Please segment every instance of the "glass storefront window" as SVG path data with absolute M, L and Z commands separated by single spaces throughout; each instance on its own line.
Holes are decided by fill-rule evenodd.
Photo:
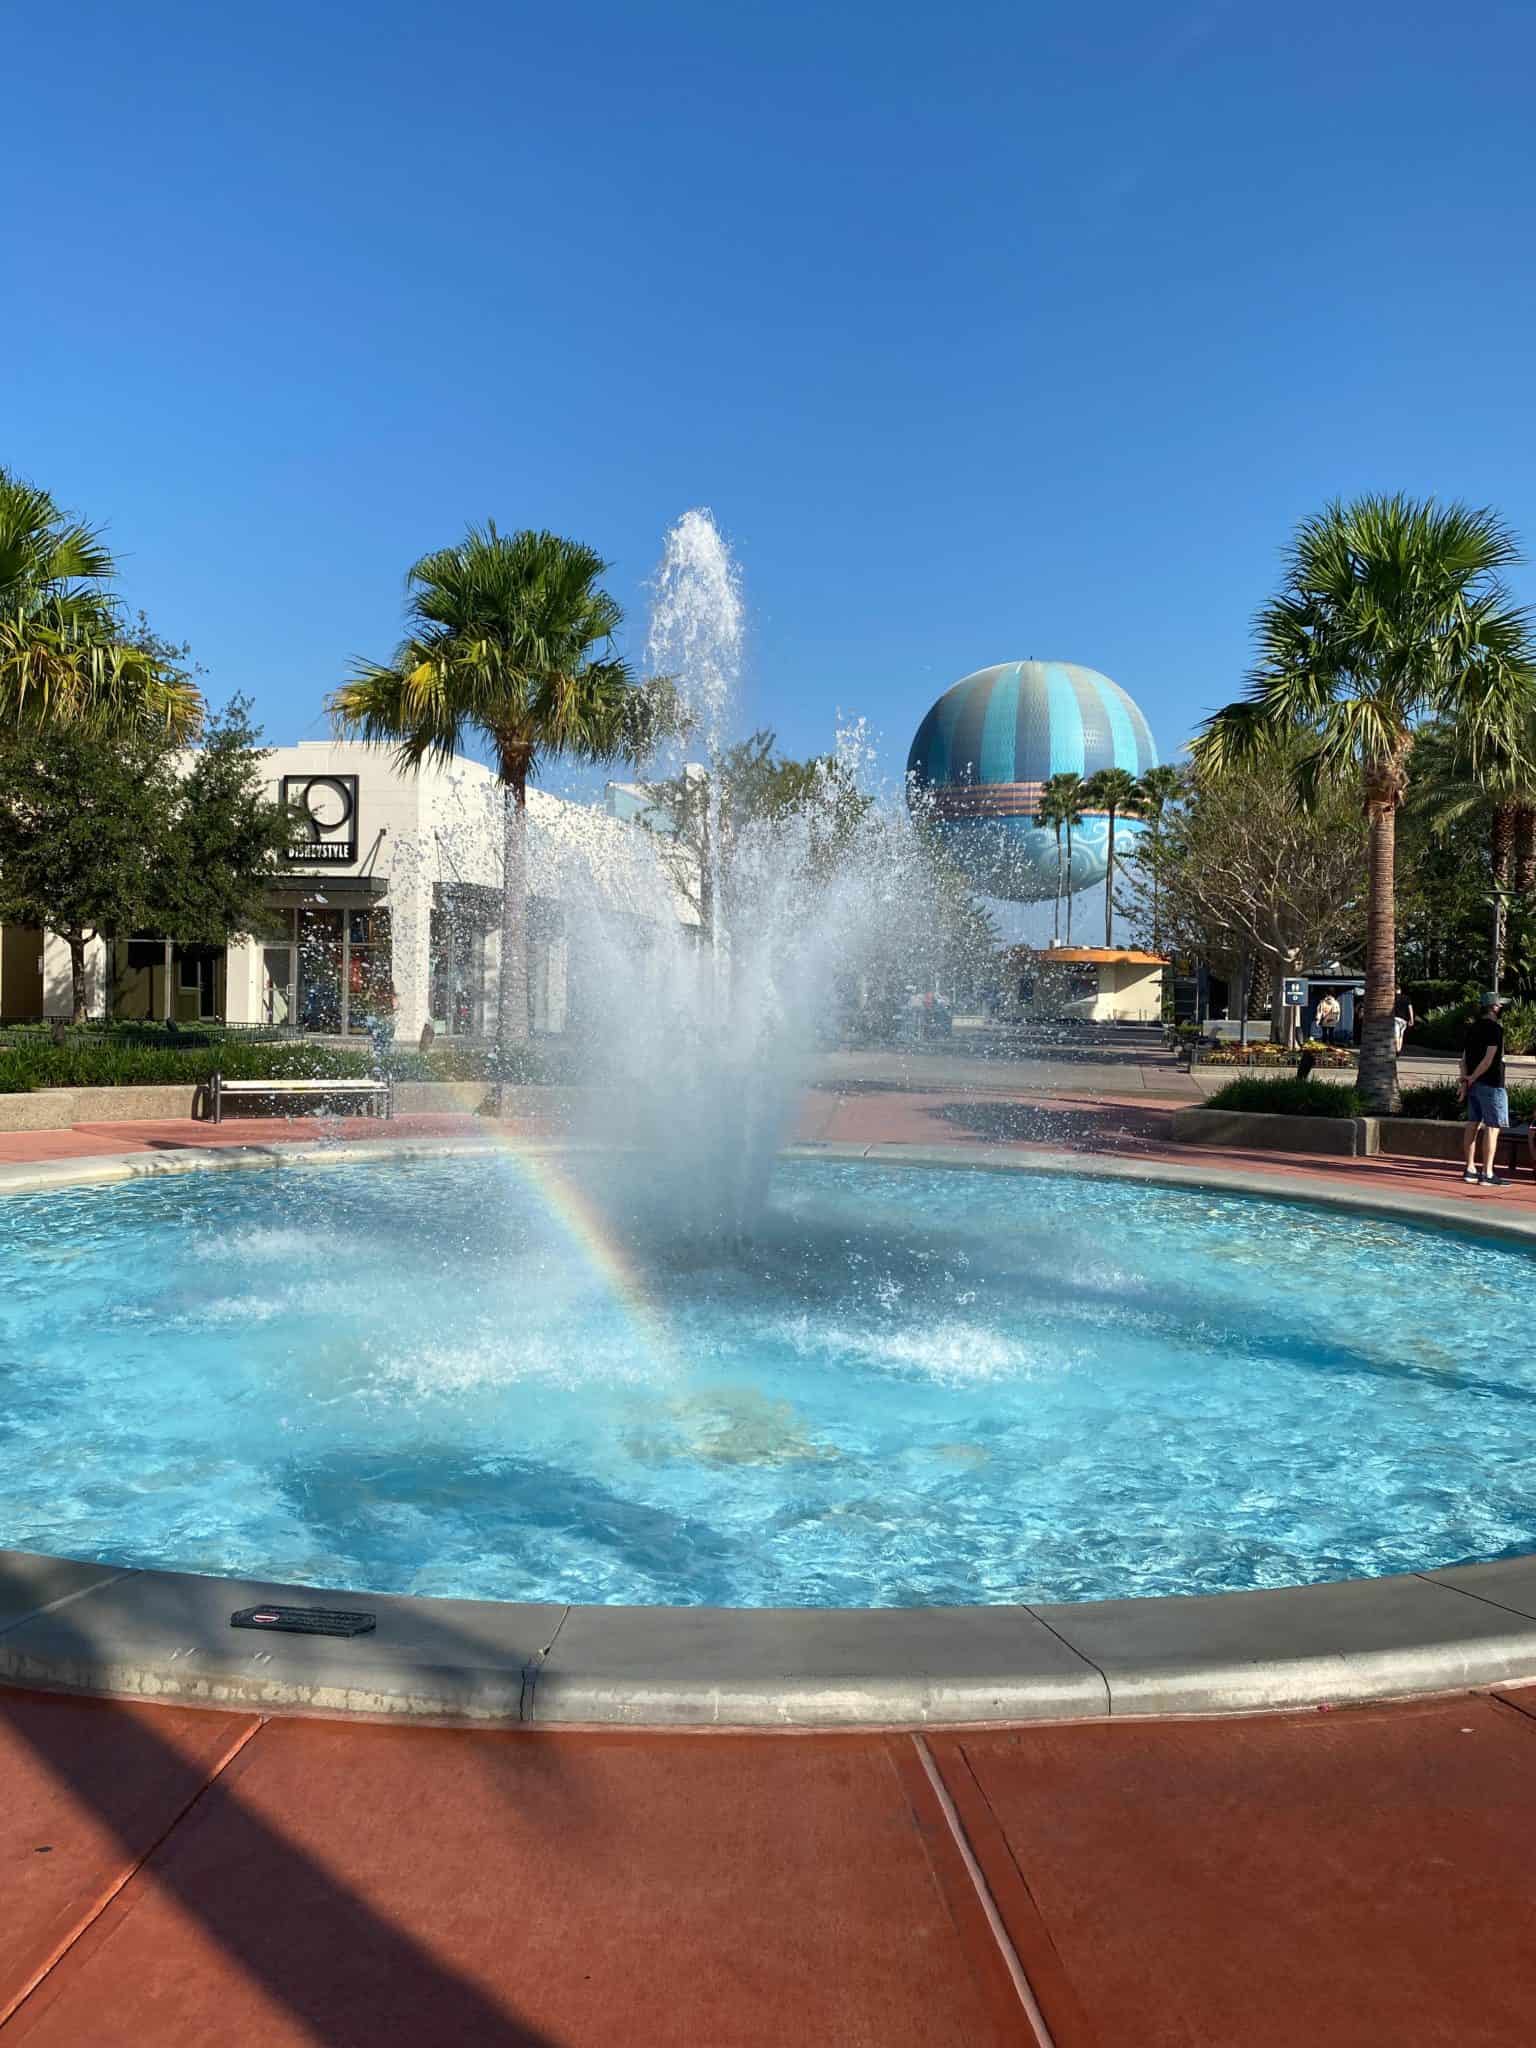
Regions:
M 456 914 L 452 908 L 433 907 L 430 928 L 430 1014 L 448 1036 L 482 1036 L 485 1030 L 486 934 L 483 924 L 472 917 Z
M 389 911 L 381 907 L 347 912 L 347 1029 L 355 1034 L 366 1030 L 372 1018 L 393 1013 L 392 988 L 392 937 Z

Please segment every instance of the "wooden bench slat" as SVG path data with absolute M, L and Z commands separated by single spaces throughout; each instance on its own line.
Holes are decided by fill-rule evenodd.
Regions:
M 234 1079 L 227 1080 L 220 1078 L 221 1092 L 362 1091 L 383 1091 L 389 1084 L 383 1081 L 351 1079 L 274 1079 L 268 1080 Z

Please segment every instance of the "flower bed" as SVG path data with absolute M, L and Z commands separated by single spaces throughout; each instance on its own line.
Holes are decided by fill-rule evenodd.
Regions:
M 1295 1066 L 1303 1052 L 1311 1054 L 1315 1068 L 1351 1068 L 1357 1059 L 1354 1049 L 1330 1046 L 1318 1041 L 1308 1041 L 1303 1047 L 1287 1048 L 1265 1042 L 1244 1046 L 1226 1044 L 1197 1048 L 1194 1054 L 1195 1062 L 1202 1065 L 1273 1070 Z

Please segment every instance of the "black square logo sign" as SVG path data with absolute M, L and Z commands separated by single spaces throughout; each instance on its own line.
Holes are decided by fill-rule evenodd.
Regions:
M 304 864 L 346 865 L 357 860 L 358 836 L 359 778 L 355 775 L 284 776 L 280 784 L 280 800 L 290 813 L 294 834 L 288 849 L 289 860 Z

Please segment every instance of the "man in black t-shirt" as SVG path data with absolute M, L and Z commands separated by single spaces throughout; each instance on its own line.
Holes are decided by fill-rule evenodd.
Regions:
M 1467 1107 L 1467 1120 L 1464 1153 L 1464 1181 L 1494 1187 L 1506 1184 L 1495 1176 L 1494 1167 L 1499 1131 L 1508 1125 L 1508 1100 L 1505 1086 L 1504 1033 L 1500 1018 L 1504 1000 L 1494 991 L 1483 996 L 1480 1016 L 1469 1025 L 1463 1048 L 1461 1071 Z M 1483 1141 L 1483 1163 L 1480 1177 L 1474 1162 L 1479 1132 Z

